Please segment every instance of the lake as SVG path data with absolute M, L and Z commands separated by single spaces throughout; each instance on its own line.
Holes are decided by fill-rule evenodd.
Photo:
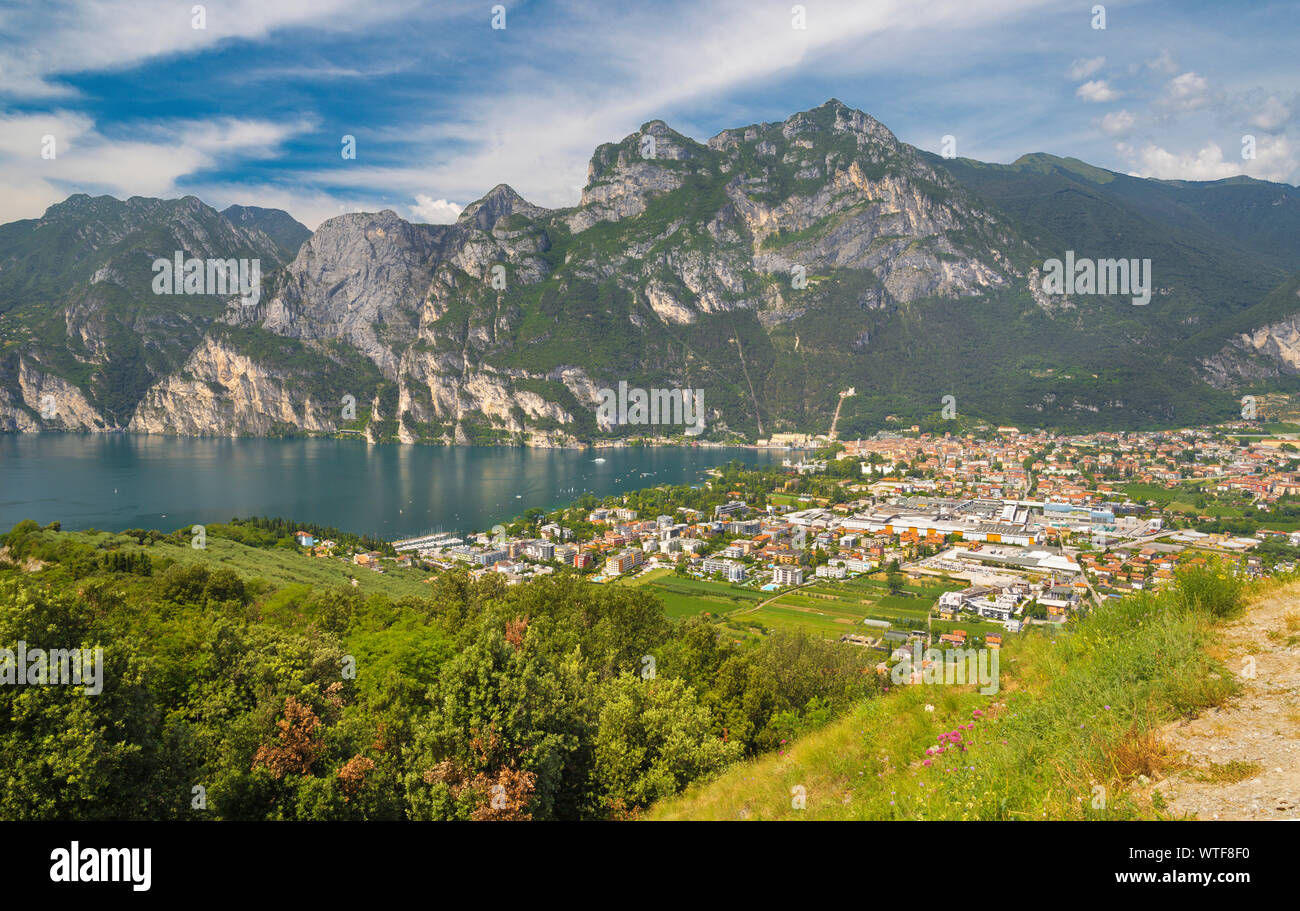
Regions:
M 0 531 L 27 517 L 43 525 L 58 519 L 66 529 L 156 528 L 162 530 L 228 521 L 231 517 L 278 516 L 393 539 L 433 530 L 480 531 L 533 507 L 554 508 L 590 492 L 599 497 L 663 483 L 698 484 L 707 469 L 734 459 L 753 465 L 768 463 L 778 454 L 741 448 L 634 447 L 596 450 L 557 450 L 499 447 L 369 446 L 362 441 L 322 439 L 289 440 L 193 438 L 124 434 L 0 434 Z

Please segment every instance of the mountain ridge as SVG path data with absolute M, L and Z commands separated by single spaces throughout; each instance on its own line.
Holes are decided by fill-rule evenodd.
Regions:
M 936 424 L 942 395 L 957 394 L 961 413 L 989 421 L 1083 428 L 1187 424 L 1228 417 L 1242 389 L 1300 389 L 1300 354 L 1286 288 L 1300 265 L 1300 190 L 1270 182 L 1154 182 L 1039 152 L 1005 165 L 942 158 L 902 142 L 879 121 L 834 100 L 781 121 L 736 127 L 698 143 L 659 120 L 594 150 L 578 205 L 547 210 L 499 183 L 447 225 L 412 224 L 391 210 L 335 216 L 309 233 L 286 213 L 244 205 L 217 212 L 193 197 L 170 201 L 73 195 L 38 219 L 0 226 L 0 423 L 7 430 L 108 430 L 219 435 L 359 432 L 372 441 L 565 445 L 611 436 L 681 432 L 679 427 L 606 426 L 596 418 L 600 387 L 704 388 L 708 438 L 749 441 L 778 430 L 825 431 L 844 387 L 860 390 L 844 402 L 838 428 L 847 436 L 889 426 L 889 419 Z M 143 255 L 183 243 L 197 256 L 264 255 L 264 290 L 254 307 L 232 298 L 149 300 Z M 1041 264 L 1070 250 L 1080 256 L 1147 256 L 1157 277 L 1150 306 L 1136 312 L 1125 297 L 1050 296 L 1041 291 Z M 38 223 L 58 224 L 77 268 L 41 275 L 49 249 Z M 128 332 L 141 338 L 127 360 L 112 350 Z M 105 394 L 111 368 L 129 381 L 115 397 Z M 41 417 L 43 397 L 52 395 L 58 417 Z

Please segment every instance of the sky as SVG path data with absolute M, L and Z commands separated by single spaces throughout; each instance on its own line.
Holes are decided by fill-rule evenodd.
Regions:
M 1240 175 L 1300 183 L 1300 18 L 1295 2 L 1064 2 L 1060 0 L 720 0 L 625 2 L 618 0 L 474 0 L 46 0 L 41 3 L 0 0 L 0 223 L 36 216 L 74 192 L 172 198 L 193 193 L 219 209 L 234 203 L 282 208 L 310 227 L 343 212 L 391 209 L 412 222 L 447 222 L 498 183 L 507 183 L 532 203 L 555 208 L 577 204 L 592 151 L 657 118 L 701 142 L 724 129 L 783 119 L 834 98 L 879 119 L 903 141 L 940 154 L 951 135 L 958 156 L 1002 163 L 1041 151 L 1148 178 L 1209 180 Z M 344 136 L 354 137 L 355 157 L 344 158 Z M 1254 157 L 1243 157 L 1246 136 L 1253 137 Z

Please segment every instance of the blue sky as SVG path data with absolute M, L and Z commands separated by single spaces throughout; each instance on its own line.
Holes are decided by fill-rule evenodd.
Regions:
M 73 192 L 172 197 L 192 193 L 219 207 L 237 203 L 282 207 L 311 227 L 339 212 L 390 208 L 412 221 L 445 221 L 501 181 L 542 206 L 576 204 L 592 150 L 656 118 L 701 141 L 728 127 L 781 119 L 835 97 L 878 118 L 904 141 L 934 151 L 952 134 L 958 155 L 1003 163 L 1035 150 L 1072 156 L 1119 171 L 1160 178 L 1213 179 L 1240 174 L 1295 183 L 1300 179 L 1300 20 L 1294 3 L 1105 2 L 1105 29 L 1093 28 L 1095 3 L 1042 0 L 868 0 L 803 3 L 805 28 L 795 28 L 791 1 L 622 3 L 617 0 L 504 2 L 505 29 L 492 28 L 494 3 L 451 0 L 213 0 L 203 5 L 203 28 L 196 28 L 193 0 L 51 0 L 41 4 L 0 1 L 0 222 L 35 216 Z M 344 134 L 356 137 L 356 160 L 339 155 Z M 1256 158 L 1242 160 L 1242 136 L 1255 136 Z M 41 157 L 45 136 L 55 137 L 55 159 Z

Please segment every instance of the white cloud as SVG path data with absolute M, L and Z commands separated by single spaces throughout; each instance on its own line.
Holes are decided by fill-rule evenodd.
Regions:
M 1094 80 L 1083 83 L 1076 91 L 1076 95 L 1085 101 L 1095 103 L 1108 102 L 1120 97 L 1121 93 L 1111 88 L 1106 80 Z
M 1291 139 L 1285 136 L 1257 137 L 1256 159 L 1245 162 L 1246 173 L 1255 178 L 1282 182 L 1287 182 L 1300 166 L 1300 150 L 1294 146 Z
M 586 180 L 586 163 L 597 145 L 627 136 L 644 122 L 705 99 L 720 99 L 735 88 L 777 80 L 793 83 L 809 65 L 831 66 L 838 60 L 852 61 L 858 73 L 867 49 L 875 66 L 906 63 L 933 45 L 936 30 L 971 33 L 1052 3 L 1048 0 L 994 0 L 980 7 L 953 0 L 918 7 L 908 0 L 808 7 L 807 30 L 791 29 L 788 14 L 755 15 L 752 3 L 733 0 L 716 4 L 682 7 L 667 17 L 651 5 L 612 17 L 596 9 L 578 6 L 601 39 L 584 47 L 584 80 L 561 79 L 505 57 L 497 77 L 479 93 L 461 92 L 434 125 L 412 130 L 409 125 L 373 136 L 368 142 L 407 143 L 399 164 L 370 163 L 364 151 L 345 168 L 315 169 L 299 175 L 304 181 L 340 191 L 350 187 L 434 198 L 475 200 L 496 184 L 505 181 L 533 203 L 554 207 L 574 205 Z M 535 36 L 543 50 L 553 40 L 555 56 L 572 54 L 572 30 L 584 26 L 577 21 L 561 35 Z M 670 125 L 689 133 L 689 126 L 678 122 Z
M 1223 160 L 1222 149 L 1213 141 L 1194 153 L 1174 153 L 1151 143 L 1137 150 L 1122 143 L 1117 146 L 1117 151 L 1135 165 L 1137 176 L 1162 179 L 1215 180 L 1241 174 L 1244 170 L 1241 164 Z
M 1257 139 L 1256 159 L 1242 160 L 1238 151 L 1226 159 L 1219 144 L 1210 142 L 1196 152 L 1182 153 L 1172 152 L 1151 143 L 1139 149 L 1124 143 L 1117 144 L 1117 150 L 1133 167 L 1135 176 L 1163 179 L 1214 180 L 1245 174 L 1259 179 L 1285 182 L 1300 164 L 1292 147 L 1285 137 Z
M 1098 126 L 1105 132 L 1113 136 L 1122 136 L 1128 133 L 1136 122 L 1136 117 L 1127 110 L 1122 110 L 1106 114 L 1097 121 Z
M 1180 111 L 1192 111 L 1209 104 L 1208 81 L 1194 72 L 1189 71 L 1169 80 L 1166 85 L 1164 94 L 1160 100 L 1164 106 Z
M 130 141 L 103 136 L 84 114 L 57 111 L 44 114 L 0 115 L 0 223 L 35 215 L 74 192 L 105 193 L 125 198 L 134 195 L 169 197 L 184 195 L 177 185 L 184 177 L 212 167 L 229 158 L 270 157 L 287 138 L 309 128 L 307 122 L 281 123 L 224 118 L 216 121 L 173 121 L 154 123 Z M 42 159 L 43 136 L 54 136 L 56 158 Z
M 462 206 L 444 199 L 435 199 L 425 194 L 416 194 L 416 205 L 407 206 L 414 221 L 433 224 L 448 224 L 454 222 L 463 210 Z
M 1100 70 L 1107 60 L 1103 55 L 1095 58 L 1074 60 L 1068 72 L 1068 76 L 1073 82 L 1090 77 Z

